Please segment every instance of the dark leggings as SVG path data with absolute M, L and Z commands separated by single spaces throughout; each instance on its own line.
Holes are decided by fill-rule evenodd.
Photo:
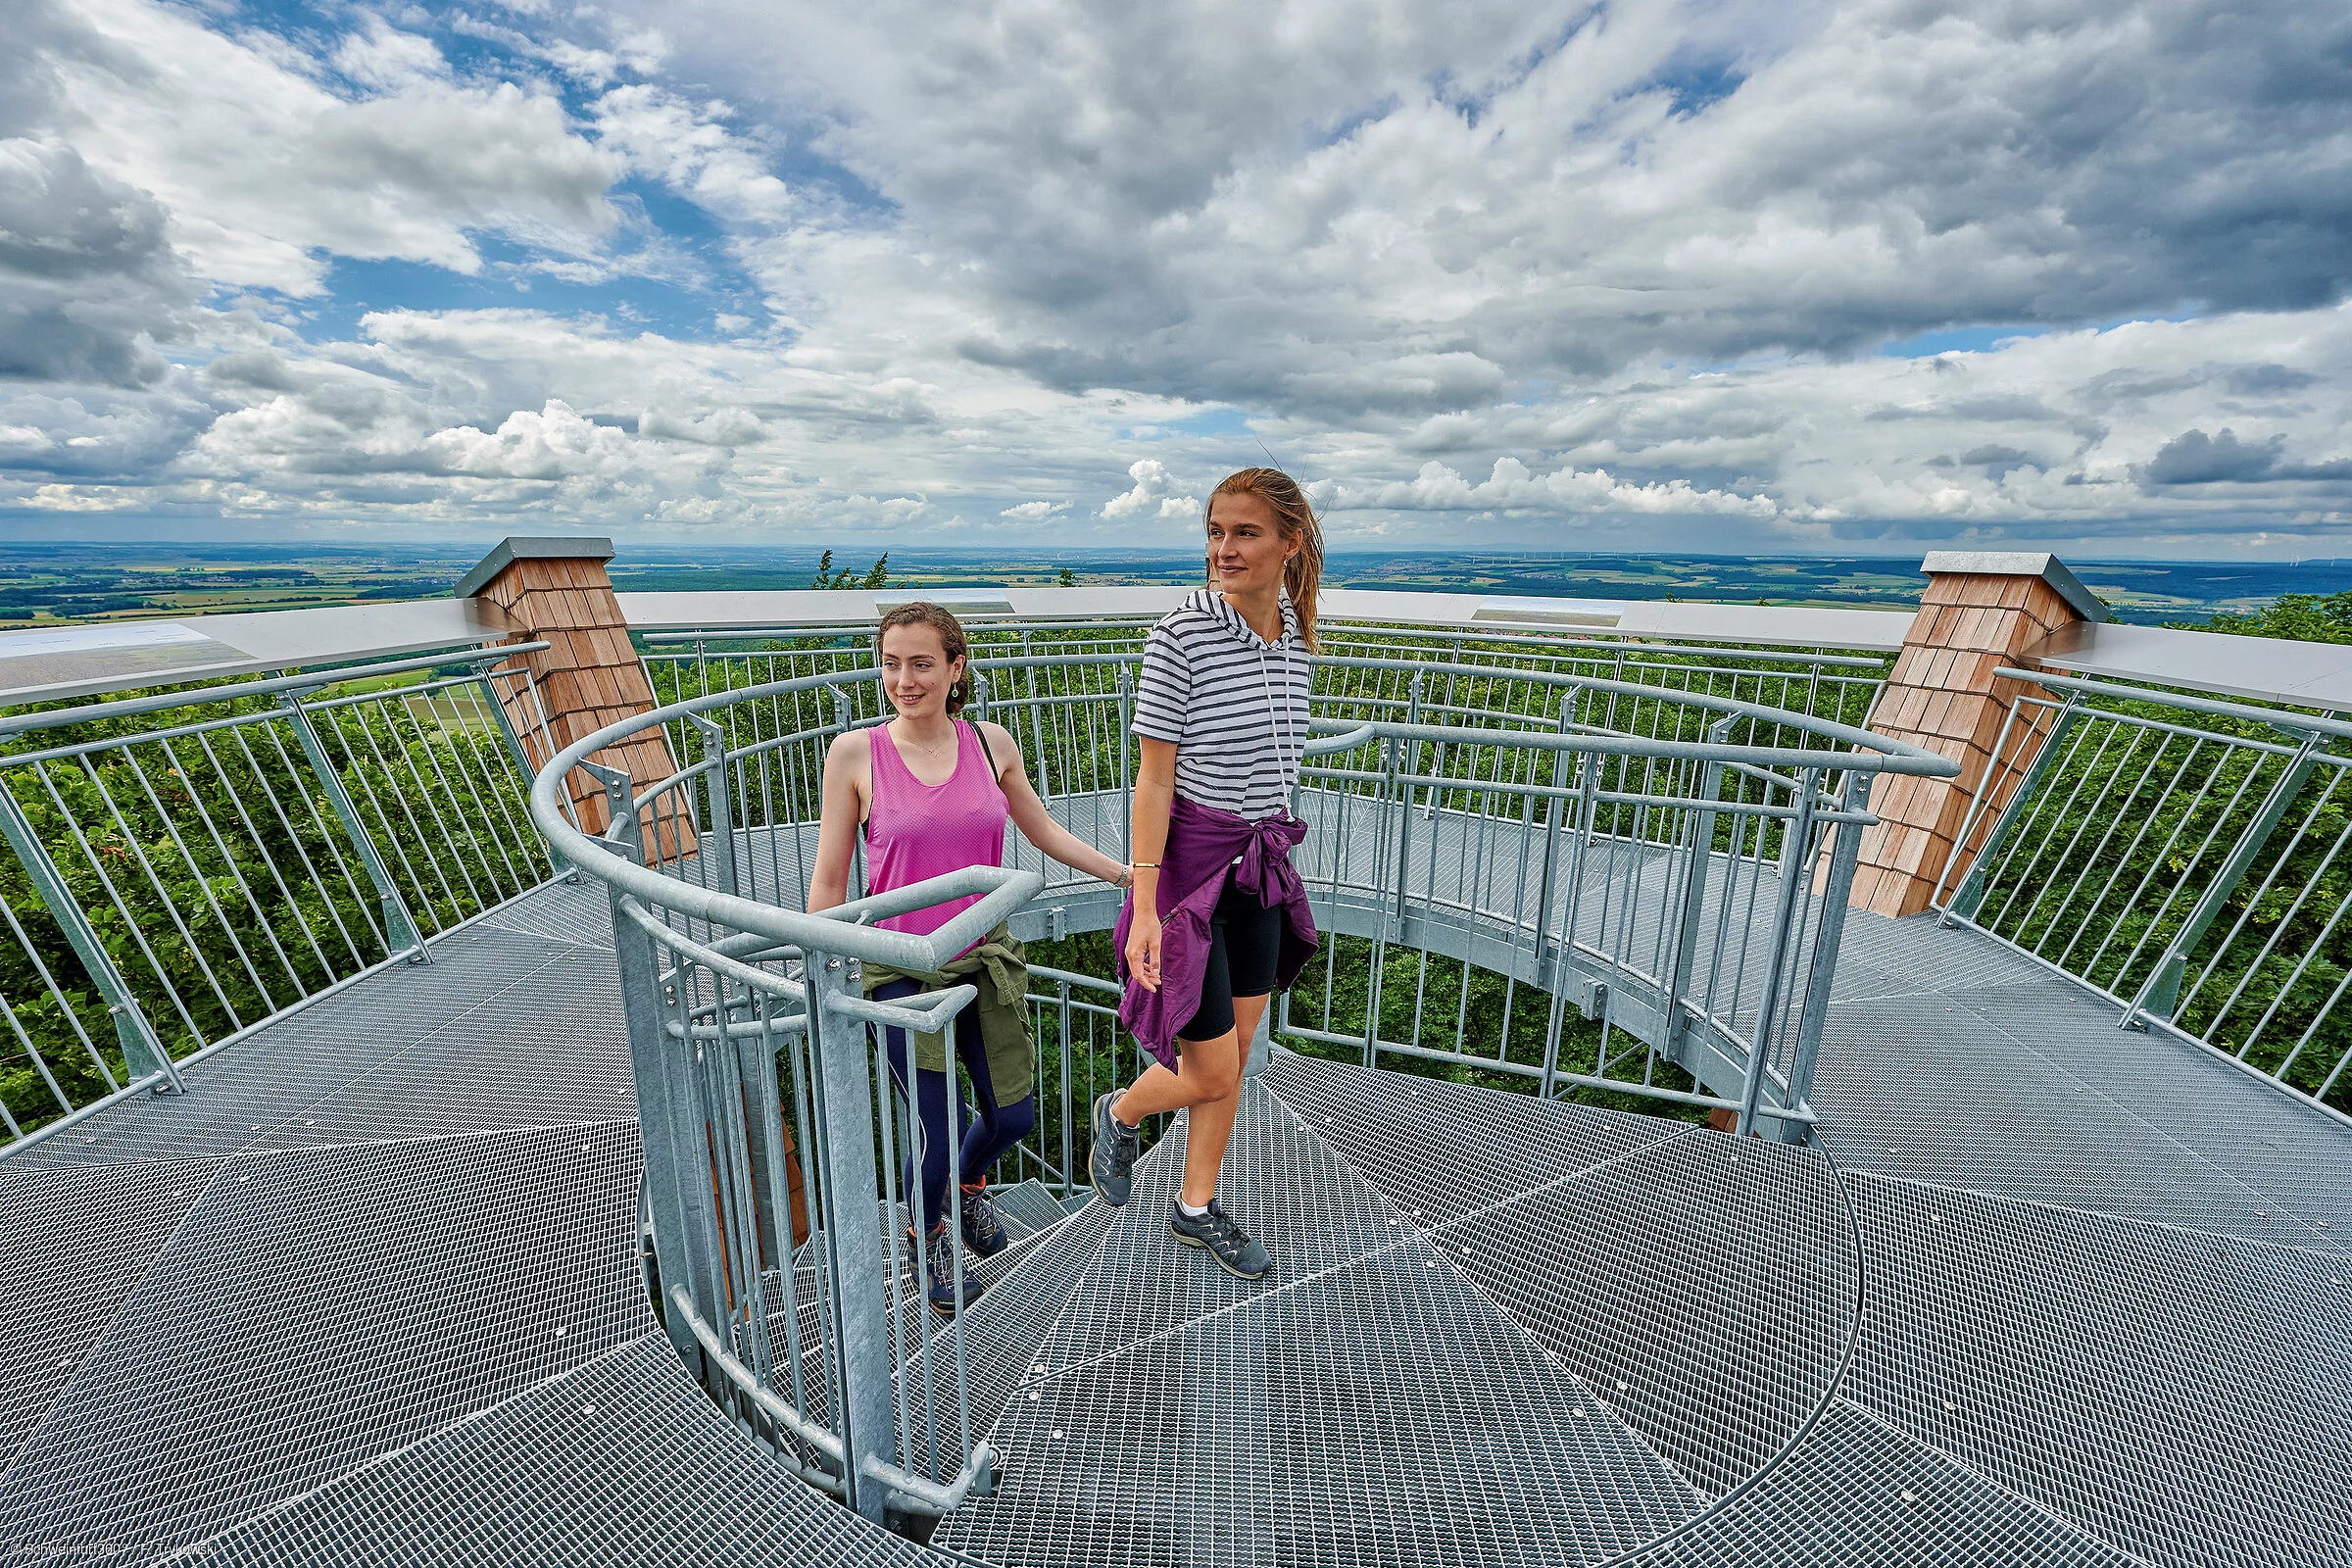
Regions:
M 1180 1039 L 1200 1044 L 1236 1030 L 1235 999 L 1270 995 L 1277 976 L 1285 915 L 1282 907 L 1265 906 L 1229 879 L 1210 917 L 1210 941 L 1199 1005 L 1194 1017 L 1176 1032 Z
M 956 1053 L 971 1082 L 976 1104 L 967 1108 L 956 1072 L 916 1068 L 913 1102 L 920 1130 L 918 1147 L 908 1150 L 905 1179 L 909 1189 L 916 1185 L 915 1159 L 920 1156 L 920 1186 L 925 1229 L 938 1222 L 945 1211 L 951 1141 L 949 1106 L 952 1097 L 957 1121 L 963 1128 L 959 1177 L 967 1186 L 979 1183 L 997 1160 L 1035 1127 L 1034 1096 L 1004 1106 L 995 1100 L 975 1005 L 968 1005 L 954 1021 Z M 885 1027 L 885 1044 L 893 1079 L 902 1097 L 906 1093 L 908 1060 L 906 1031 Z M 886 983 L 874 993 L 874 1001 L 890 1001 L 915 995 L 919 988 L 910 980 Z

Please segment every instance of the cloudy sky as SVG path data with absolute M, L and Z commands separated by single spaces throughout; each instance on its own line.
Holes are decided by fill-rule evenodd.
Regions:
M 450 539 L 586 529 L 644 539 L 953 546 L 1187 543 L 1205 488 L 1267 451 L 1311 483 L 1340 545 L 1903 553 L 1938 542 L 2136 556 L 2352 555 L 2352 0 L 1320 0 L 1265 1 L 496 0 L 433 7 L 12 0 L 0 69 L 0 535 Z

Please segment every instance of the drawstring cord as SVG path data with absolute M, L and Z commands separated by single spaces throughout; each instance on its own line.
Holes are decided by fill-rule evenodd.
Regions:
M 1273 645 L 1268 645 L 1221 594 L 1214 596 L 1232 621 L 1247 631 L 1254 643 L 1259 668 L 1262 695 L 1268 704 L 1269 731 L 1276 744 L 1278 767 L 1286 771 L 1295 765 L 1302 769 L 1304 740 L 1289 719 L 1286 705 L 1277 703 L 1266 667 L 1266 656 L 1270 646 L 1280 652 L 1284 667 L 1284 686 L 1287 695 L 1290 655 L 1287 639 L 1290 628 L 1287 618 Z M 1289 792 L 1287 784 L 1280 792 L 1284 799 L 1278 806 L 1286 805 Z
M 1278 769 L 1287 771 L 1294 761 L 1302 766 L 1304 745 L 1293 728 L 1287 712 L 1287 704 L 1278 705 L 1273 694 L 1265 663 L 1267 645 L 1261 640 L 1257 649 L 1262 694 L 1267 701 L 1270 732 L 1276 743 Z M 1289 628 L 1287 621 L 1273 646 L 1280 651 L 1284 666 L 1286 696 L 1288 684 L 1289 650 L 1287 640 Z M 1297 756 L 1291 759 L 1284 754 L 1286 744 L 1297 747 Z M 1285 786 L 1280 793 L 1287 798 L 1289 791 Z

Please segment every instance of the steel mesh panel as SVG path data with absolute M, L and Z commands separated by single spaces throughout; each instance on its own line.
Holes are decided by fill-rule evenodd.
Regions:
M 1528 1095 L 1323 1062 L 1276 1049 L 1265 1076 L 1266 1087 L 1365 1180 L 1387 1197 L 1399 1214 L 1427 1228 L 1559 1180 L 1571 1172 L 1686 1131 L 1684 1124 L 1624 1112 L 1542 1101 Z
M 1819 1156 L 1785 1147 L 1696 1130 L 1440 1228 L 1432 1240 L 1576 1374 L 1606 1395 L 1631 1426 L 1713 1495 L 1763 1466 L 1824 1396 L 1851 1330 L 1858 1263 L 1836 1175 Z
M 1849 910 L 1839 948 L 1839 976 L 1850 960 L 1860 966 L 1859 975 L 1878 974 L 1898 983 L 1904 994 L 1963 990 L 2025 983 L 2051 982 L 2068 984 L 2045 968 L 1988 935 L 1963 927 L 1945 927 L 1933 912 L 1895 919 L 1865 910 Z M 1840 985 L 1835 995 L 1859 999 L 1867 993 Z
M 2352 1274 L 2340 1253 L 2271 1246 L 1858 1175 L 1849 1179 L 1870 1258 L 1864 1333 L 1843 1396 L 1917 1440 L 2147 1561 L 2195 1565 L 2314 1565 L 2352 1562 L 2352 1422 L 2346 1421 L 2346 1346 L 2352 1346 Z
M 1057 1194 L 1033 1178 L 1004 1187 L 992 1187 L 990 1195 L 1007 1234 L 1017 1242 L 1056 1224 L 1069 1215 Z
M 585 1009 L 569 1021 L 586 1040 L 620 1041 L 615 985 L 609 955 L 549 947 L 540 940 L 474 925 L 435 943 L 430 966 L 395 965 L 270 1024 L 185 1071 L 187 1094 L 138 1098 L 112 1105 L 77 1126 L 10 1156 L 9 1163 L 56 1164 L 198 1157 L 249 1149 L 357 1079 L 409 1051 L 423 1048 L 428 1060 L 445 1048 L 442 1037 L 481 1024 L 495 1032 L 544 1012 L 549 995 Z M 612 1097 L 603 1115 L 634 1115 L 633 1095 Z M 563 972 L 578 977 L 575 987 L 553 987 L 550 977 Z M 446 1104 L 463 1104 L 463 1085 L 450 1085 Z
M 1181 1181 L 1189 1117 L 1178 1116 L 1137 1172 L 1131 1202 L 1119 1210 L 1058 1329 L 1039 1353 L 1050 1370 L 1084 1361 L 1338 1265 L 1400 1239 L 1396 1213 L 1255 1080 L 1245 1083 L 1239 1115 L 1219 1180 L 1218 1200 L 1274 1254 L 1274 1268 L 1258 1282 L 1237 1280 L 1178 1245 L 1168 1233 L 1169 1208 Z
M 2046 974 L 2009 991 L 1845 1003 L 1832 1007 L 1813 1097 L 1824 1142 L 1848 1165 L 1902 1177 L 2134 1218 L 2295 1245 L 2340 1246 L 2352 1217 L 2342 1173 L 2352 1159 L 2352 1131 L 2184 1043 L 2117 1030 L 2112 1017 L 2069 1017 L 2079 988 Z M 2052 1043 L 2069 1030 L 2096 1033 L 2088 1042 Z
M 651 1323 L 633 1254 L 637 1144 L 633 1125 L 247 1155 L 231 1160 L 134 1291 L 0 1486 L 0 1540 L 59 1555 L 154 1552 L 199 1537 L 644 1334 Z
M 2099 1085 L 2064 1071 L 1951 998 L 1855 1003 L 1835 1008 L 1814 1096 L 1824 1141 L 1848 1165 L 1902 1177 L 2150 1220 L 2286 1242 L 2313 1241 L 2321 1234 L 2285 1215 L 2284 1206 L 2161 1130 Z M 1919 1114 L 1927 1104 L 1945 1108 L 1934 1118 Z
M 285 1117 L 254 1138 L 256 1146 L 284 1148 L 597 1122 L 635 1117 L 634 1082 L 613 965 L 610 955 L 570 948 L 552 957 L 519 985 L 447 1018 L 414 1046 Z
M 961 1414 L 952 1379 L 955 1350 L 952 1325 L 928 1305 L 927 1281 L 906 1240 L 906 1210 L 902 1205 L 884 1219 L 885 1255 L 894 1270 L 893 1344 L 901 1377 L 912 1376 L 915 1446 L 928 1459 L 930 1446 L 950 1433 L 960 1437 Z M 1022 1265 L 1051 1244 L 1056 1232 L 1050 1227 L 1025 1232 L 992 1258 L 963 1252 L 964 1278 L 982 1288 L 981 1298 L 964 1315 L 966 1357 L 972 1373 L 972 1432 L 981 1435 L 1035 1342 L 1022 1346 L 1020 1324 L 1032 1315 L 1023 1298 L 1032 1288 Z M 790 1360 L 795 1342 L 801 1347 L 802 1408 L 822 1422 L 831 1416 L 818 1257 L 822 1239 L 813 1236 L 795 1255 L 791 1304 L 798 1309 L 790 1312 L 780 1272 L 772 1267 L 762 1272 L 772 1366 L 767 1385 L 788 1399 L 794 1398 Z M 982 1415 L 983 1363 L 1008 1362 L 990 1378 L 1001 1387 L 989 1415 Z M 920 1412 L 928 1401 L 933 1414 L 926 1426 Z M 1000 1349 L 1008 1329 L 1014 1349 Z M 793 1340 L 790 1324 L 797 1317 L 799 1336 Z M 1047 1313 L 1047 1322 L 1060 1304 L 1057 1298 Z
M 947 1520 L 938 1543 L 1006 1565 L 1154 1563 L 1555 1563 L 1592 1560 L 1640 1544 L 1700 1505 L 1696 1494 L 1418 1236 L 1107 1357 L 1029 1381 L 996 1433 L 1006 1458 L 1001 1491 Z M 1207 1268 L 1200 1260 L 1167 1258 L 1162 1266 Z
M 760 1448 L 730 1427 L 686 1376 L 665 1340 L 656 1336 L 632 1342 L 499 1406 L 217 1536 L 188 1555 L 195 1562 L 398 1568 L 663 1563 L 705 1568 L 753 1563 L 891 1565 L 945 1562 L 944 1558 L 881 1530 L 784 1475 Z
M 1841 1399 L 1827 1408 L 1801 1446 L 1755 1488 L 1673 1541 L 1630 1559 L 1639 1568 L 1749 1568 L 1758 1564 L 1807 1564 L 1822 1568 L 1877 1568 L 1896 1564 L 1942 1568 L 2123 1568 L 2134 1560 L 1986 1482 L 1927 1446 L 1896 1433 Z
M 553 944 L 599 948 L 610 954 L 613 945 L 609 897 L 603 884 L 583 877 L 578 883 L 555 883 L 503 906 L 485 916 L 482 923 L 514 933 L 537 937 Z
M 111 1318 L 214 1177 L 217 1160 L 77 1168 L 0 1165 L 0 1300 L 7 1301 L 8 1332 L 0 1337 L 0 1473 L 4 1471 L 106 1329 Z
M 2342 1246 L 2352 1245 L 2352 1185 L 2343 1175 L 2352 1158 L 2351 1125 L 2189 1043 L 2154 1029 L 2143 1032 L 2118 1030 L 2113 1005 L 2063 980 L 2032 994 L 2022 988 L 1962 993 L 1953 999 L 2042 1057 L 2135 1110 L 2165 1134 L 2230 1173 L 2295 1216 L 2299 1224 Z
M 1041 1348 L 1072 1298 L 1077 1281 L 1091 1263 L 1115 1212 L 1098 1201 L 1081 1210 L 1057 1230 L 1040 1237 L 1015 1266 L 995 1280 L 965 1317 L 969 1407 L 974 1435 L 986 1435 L 1002 1415 L 1017 1384 L 1029 1374 Z M 959 1414 L 952 1390 L 942 1386 L 933 1400 L 933 1417 L 940 1431 L 955 1431 Z M 950 1345 L 944 1333 L 939 1338 L 943 1349 Z

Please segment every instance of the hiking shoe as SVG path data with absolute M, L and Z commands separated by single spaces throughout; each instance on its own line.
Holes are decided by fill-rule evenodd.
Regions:
M 976 1186 L 960 1186 L 960 1230 L 964 1246 L 978 1257 L 991 1257 L 1003 1251 L 1009 1244 L 1009 1238 L 984 1182 Z
M 1140 1149 L 1139 1130 L 1124 1126 L 1111 1113 L 1111 1105 L 1118 1097 L 1113 1092 L 1099 1096 L 1093 1106 L 1093 1142 L 1090 1162 L 1090 1181 L 1098 1196 L 1108 1205 L 1121 1208 L 1130 1200 L 1133 1167 Z
M 1206 1250 L 1224 1270 L 1238 1278 L 1255 1281 L 1269 1271 L 1272 1257 L 1262 1244 L 1247 1235 L 1213 1198 L 1203 1213 L 1198 1216 L 1188 1215 L 1177 1202 L 1171 1201 L 1170 1228 L 1177 1242 Z
M 932 1227 L 917 1252 L 931 1309 L 943 1316 L 953 1315 L 957 1306 L 956 1276 L 959 1256 L 956 1241 L 951 1236 L 944 1219 Z M 961 1304 L 967 1308 L 981 1296 L 984 1287 L 967 1273 L 963 1282 Z M 914 1234 L 910 1229 L 907 1238 L 910 1248 L 917 1246 Z

